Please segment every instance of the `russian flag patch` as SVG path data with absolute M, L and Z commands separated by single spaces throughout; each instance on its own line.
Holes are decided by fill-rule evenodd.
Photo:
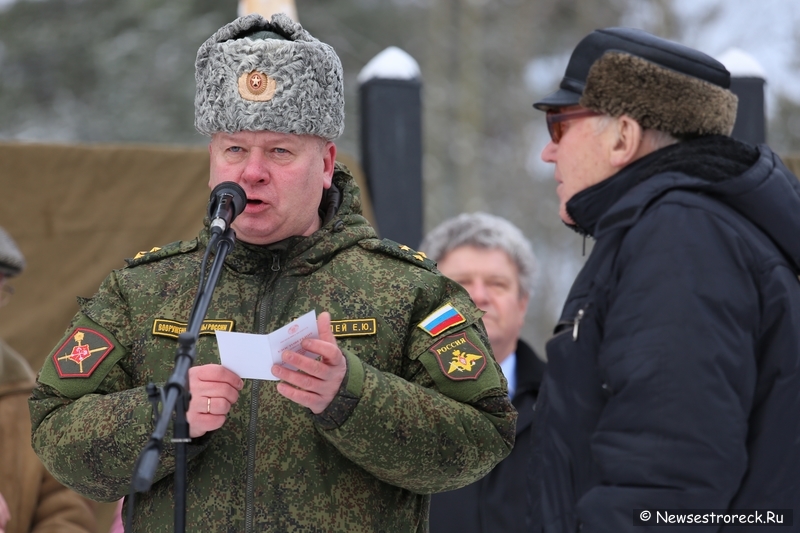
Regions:
M 449 303 L 438 309 L 417 325 L 430 335 L 434 337 L 454 326 L 465 322 L 466 318 Z

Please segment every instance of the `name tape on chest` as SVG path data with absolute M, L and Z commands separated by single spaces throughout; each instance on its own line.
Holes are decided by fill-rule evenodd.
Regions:
M 361 319 L 353 319 L 331 320 L 331 331 L 335 337 L 345 337 L 358 336 L 375 335 L 377 332 L 376 318 L 363 318 Z
M 188 323 L 159 318 L 154 320 L 152 332 L 153 336 L 159 336 L 177 339 L 180 334 L 186 332 L 188 328 Z M 214 335 L 216 331 L 232 332 L 234 328 L 234 320 L 204 320 L 200 329 L 199 335 Z

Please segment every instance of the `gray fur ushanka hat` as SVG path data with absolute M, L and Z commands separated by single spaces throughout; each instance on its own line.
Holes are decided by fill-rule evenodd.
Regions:
M 735 123 L 738 99 L 730 90 L 730 73 L 722 64 L 704 53 L 634 28 L 615 27 L 596 30 L 583 38 L 573 51 L 558 91 L 535 103 L 534 107 L 543 111 L 577 105 L 616 117 L 625 114 L 635 119 L 643 127 L 666 132 L 680 138 L 717 134 L 730 135 Z
M 242 17 L 222 27 L 199 48 L 196 61 L 195 127 L 201 134 L 210 135 L 220 132 L 257 131 L 265 130 L 286 133 L 315 135 L 330 141 L 336 139 L 344 129 L 343 75 L 341 61 L 331 46 L 321 42 L 284 14 L 278 13 L 268 21 L 257 13 Z

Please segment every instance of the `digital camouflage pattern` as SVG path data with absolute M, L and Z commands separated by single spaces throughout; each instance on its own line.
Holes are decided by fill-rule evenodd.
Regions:
M 343 196 L 338 213 L 315 234 L 261 247 L 238 242 L 227 259 L 207 315 L 208 321 L 234 321 L 234 332 L 269 333 L 310 310 L 329 311 L 335 323 L 344 325 L 337 340 L 347 358 L 348 371 L 339 393 L 326 411 L 317 415 L 277 394 L 275 382 L 248 379 L 223 428 L 194 440 L 189 447 L 187 530 L 225 532 L 427 532 L 429 493 L 459 488 L 487 474 L 513 446 L 516 413 L 507 398 L 505 381 L 490 352 L 480 313 L 460 286 L 437 273 L 433 262 L 399 244 L 379 239 L 360 213 L 358 190 L 347 170 L 339 166 L 333 180 Z M 112 272 L 92 299 L 80 299 L 80 310 L 58 347 L 63 346 L 79 327 L 107 338 L 114 346 L 88 378 L 61 378 L 54 363 L 57 350 L 47 359 L 30 403 L 36 451 L 57 479 L 88 497 L 111 502 L 128 493 L 135 460 L 153 432 L 152 412 L 144 386 L 150 382 L 162 385 L 172 372 L 177 340 L 153 333 L 156 320 L 186 323 L 193 304 L 207 234 L 204 230 L 196 240 L 174 243 L 131 261 L 126 268 Z M 134 531 L 164 532 L 173 531 L 173 450 L 167 441 L 151 491 L 137 496 Z M 489 361 L 475 379 L 456 380 L 446 375 L 432 347 L 444 337 L 458 334 Z M 467 320 L 432 337 L 416 325 L 449 301 Z M 219 363 L 217 344 L 212 334 L 198 338 L 196 364 Z M 365 328 L 345 321 L 364 319 Z

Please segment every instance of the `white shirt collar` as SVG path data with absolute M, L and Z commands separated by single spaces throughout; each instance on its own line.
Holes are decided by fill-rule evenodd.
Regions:
M 509 398 L 513 399 L 516 389 L 516 353 L 513 352 L 507 356 L 500 364 L 502 371 L 508 383 L 508 388 Z

